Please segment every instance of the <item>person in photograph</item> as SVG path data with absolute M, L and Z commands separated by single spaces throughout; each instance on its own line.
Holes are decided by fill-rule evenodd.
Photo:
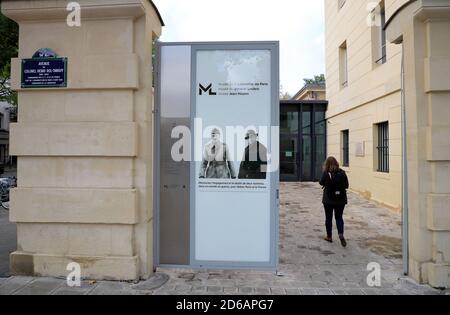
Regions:
M 241 179 L 267 179 L 267 148 L 263 144 L 259 142 L 258 138 L 258 134 L 253 130 L 247 131 L 246 138 L 245 138 L 248 142 L 240 167 L 238 178 Z
M 348 202 L 346 190 L 349 188 L 349 183 L 345 171 L 341 169 L 337 160 L 333 157 L 329 157 L 324 164 L 324 171 L 320 183 L 323 188 L 323 197 L 322 201 L 324 206 L 326 219 L 326 227 L 327 235 L 324 239 L 328 242 L 333 242 L 332 233 L 332 228 L 333 212 L 334 212 L 339 238 L 343 247 L 348 246 L 344 234 L 344 221 L 343 217 L 344 209 Z
M 236 177 L 234 168 L 233 163 L 229 160 L 230 156 L 228 146 L 224 143 L 220 141 L 220 136 L 221 134 L 219 129 L 216 128 L 212 130 L 211 139 L 205 146 L 203 150 L 203 156 L 199 178 L 216 179 L 235 179 Z

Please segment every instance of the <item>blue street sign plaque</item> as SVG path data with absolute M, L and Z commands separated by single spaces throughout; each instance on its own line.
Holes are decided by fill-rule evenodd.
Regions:
M 31 59 L 22 59 L 22 73 L 21 88 L 50 88 L 67 87 L 67 58 L 35 58 Z

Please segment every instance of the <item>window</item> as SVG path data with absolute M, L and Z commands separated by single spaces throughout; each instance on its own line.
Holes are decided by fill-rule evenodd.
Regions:
M 342 156 L 341 160 L 344 167 L 349 167 L 349 130 L 343 130 L 345 131 L 341 131 L 341 142 Z
M 385 28 L 386 22 L 385 5 L 385 1 L 383 0 L 374 8 L 372 12 L 372 47 L 372 51 L 373 59 L 374 63 L 380 65 L 386 63 L 387 59 L 387 55 L 386 46 L 387 45 Z
M 339 10 L 345 5 L 346 1 L 347 0 L 338 0 L 338 10 Z
M 293 134 L 298 133 L 299 123 L 299 114 L 297 110 L 291 107 L 286 106 L 283 109 L 280 116 L 280 130 L 282 133 Z
M 389 173 L 389 122 L 385 122 L 376 125 L 377 135 L 378 140 L 377 143 L 377 158 L 378 162 L 377 169 L 378 172 Z
M 348 59 L 347 46 L 347 42 L 345 42 L 340 46 L 339 51 L 340 71 L 340 82 L 341 88 L 344 88 L 348 86 Z

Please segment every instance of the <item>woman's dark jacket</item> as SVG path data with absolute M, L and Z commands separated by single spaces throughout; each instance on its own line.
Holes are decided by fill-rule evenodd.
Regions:
M 328 194 L 328 188 L 331 184 L 331 180 L 329 174 L 326 172 L 324 172 L 320 181 L 320 185 L 323 186 L 323 196 L 322 203 L 328 205 L 345 205 L 348 203 L 347 194 L 345 190 L 344 192 L 343 197 L 330 199 L 329 195 Z M 349 187 L 348 179 L 346 174 L 344 170 L 339 169 L 339 170 L 333 173 L 332 174 L 333 179 L 336 175 L 342 176 L 343 181 L 343 185 L 345 189 L 348 189 Z

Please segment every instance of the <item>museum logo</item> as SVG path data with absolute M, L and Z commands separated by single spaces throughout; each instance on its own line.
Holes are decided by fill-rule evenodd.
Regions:
M 203 95 L 203 93 L 207 93 L 207 92 L 212 96 L 217 95 L 217 93 L 213 91 L 212 86 L 212 84 L 209 84 L 206 88 L 201 84 L 199 84 L 199 95 Z

